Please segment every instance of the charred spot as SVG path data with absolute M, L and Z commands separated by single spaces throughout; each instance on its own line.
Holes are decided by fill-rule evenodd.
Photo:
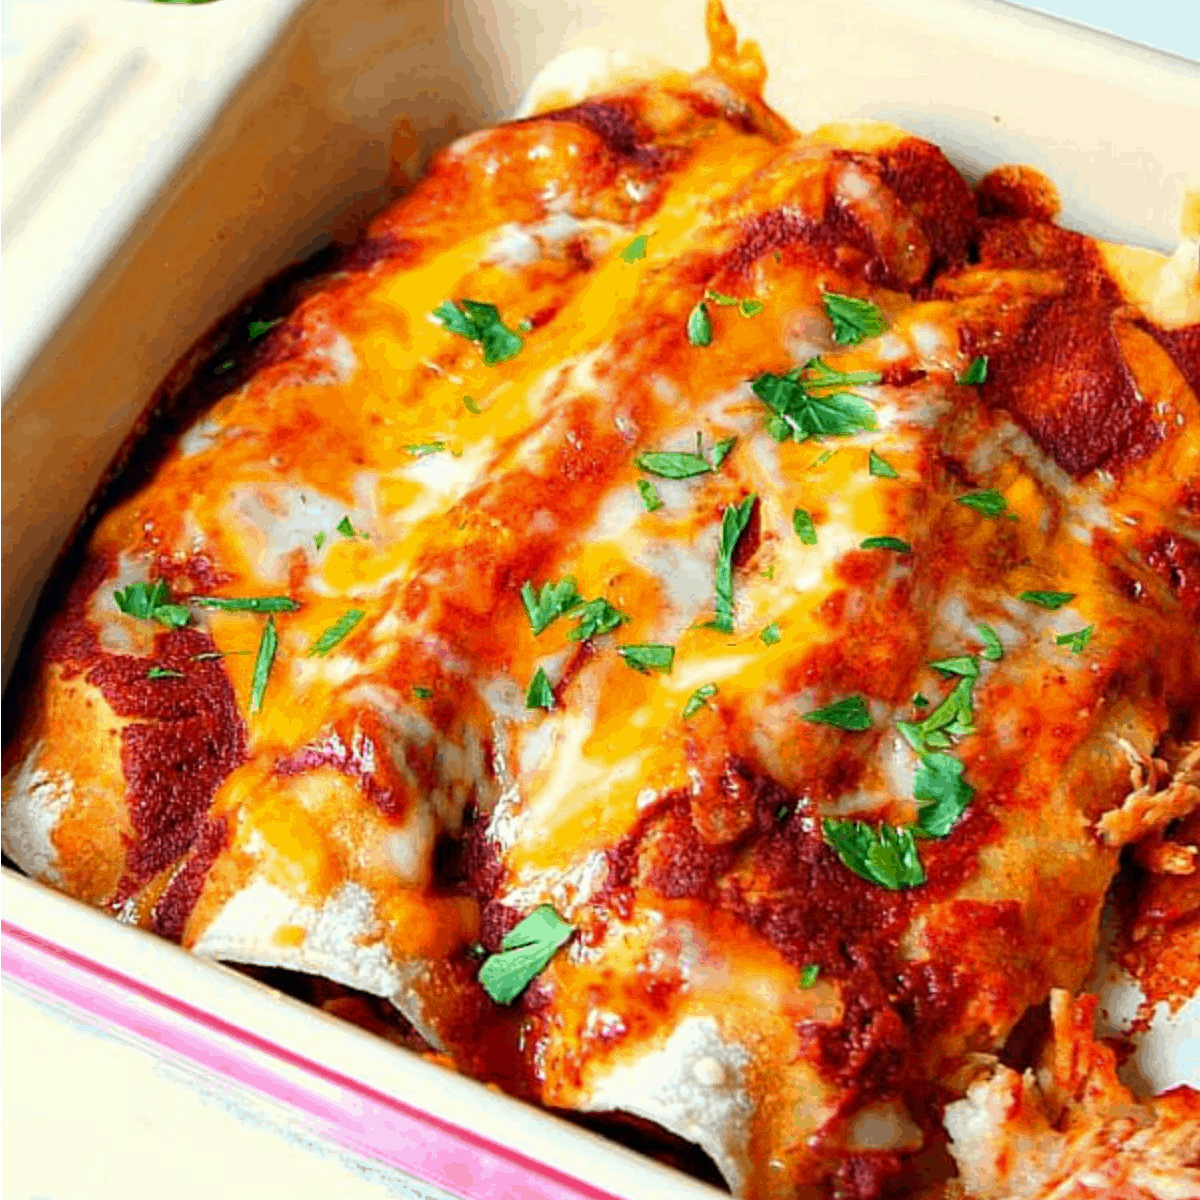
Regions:
M 900 364 L 893 364 L 886 367 L 881 374 L 881 383 L 886 386 L 899 387 L 908 387 L 920 382 L 928 376 L 925 370 L 908 365 Z
M 462 839 L 443 833 L 436 839 L 432 859 L 432 878 L 434 887 L 447 890 L 461 890 L 466 880 L 465 850 Z
M 632 106 L 612 101 L 587 101 L 570 107 L 539 115 L 531 120 L 560 121 L 573 123 L 584 127 L 601 139 L 609 150 L 653 172 L 663 165 L 663 150 L 653 145 L 652 135 L 643 128 Z

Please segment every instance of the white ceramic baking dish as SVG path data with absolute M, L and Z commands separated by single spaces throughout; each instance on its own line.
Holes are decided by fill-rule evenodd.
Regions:
M 703 59 L 702 0 L 228 0 L 197 7 L 99 0 L 42 4 L 35 67 L 6 83 L 6 106 L 20 118 L 5 135 L 5 210 L 16 214 L 7 234 L 5 295 L 7 392 L 3 415 L 3 647 L 5 680 L 47 570 L 112 455 L 168 370 L 210 325 L 267 277 L 355 224 L 388 197 L 391 155 L 413 170 L 452 134 L 511 111 L 539 68 L 566 50 L 572 79 L 600 73 L 624 56 L 697 66 Z M 995 0 L 728 0 L 739 30 L 762 41 L 771 72 L 768 98 L 799 127 L 846 115 L 891 119 L 940 144 L 970 177 L 1004 160 L 1033 163 L 1058 182 L 1069 226 L 1170 252 L 1200 231 L 1195 130 L 1200 120 L 1200 66 Z M 698 1197 L 715 1193 L 683 1177 L 6 872 L 3 971 L 12 983 L 137 1037 L 200 1071 L 291 1108 L 313 1134 L 390 1165 L 433 1197 Z M 72 151 L 63 129 L 85 134 Z

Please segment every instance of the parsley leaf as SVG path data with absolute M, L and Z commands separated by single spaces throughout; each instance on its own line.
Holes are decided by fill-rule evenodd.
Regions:
M 929 700 L 920 692 L 914 694 L 911 700 L 911 704 L 915 707 L 924 709 L 929 706 Z
M 806 989 L 811 988 L 816 982 L 819 976 L 820 970 L 820 965 L 816 963 L 810 963 L 805 965 L 801 972 L 799 979 L 799 984 L 801 988 Z
M 962 779 L 964 768 L 959 760 L 945 753 L 930 753 L 922 756 L 914 781 L 914 797 L 919 801 L 925 802 L 919 813 L 915 827 L 918 832 L 930 837 L 941 838 L 947 836 L 973 797 L 974 789 Z
M 733 556 L 738 542 L 749 522 L 757 497 L 752 493 L 739 505 L 730 505 L 725 508 L 723 516 L 715 582 L 716 604 L 716 617 L 706 625 L 721 632 L 733 633 Z
M 877 424 L 873 409 L 868 402 L 856 395 L 831 389 L 867 383 L 878 383 L 882 377 L 876 372 L 843 373 L 832 370 L 818 357 L 782 375 L 763 373 L 751 382 L 752 391 L 772 411 L 766 422 L 768 433 L 777 441 L 794 440 L 803 441 L 812 436 L 849 436 L 863 429 L 875 429 Z
M 414 686 L 412 690 L 414 697 L 421 699 L 430 699 L 433 693 L 429 687 L 423 686 Z
M 248 709 L 251 715 L 261 712 L 265 692 L 278 645 L 278 638 L 273 616 L 269 616 L 262 633 L 254 667 Z
M 323 532 L 319 532 L 314 535 L 314 544 L 317 551 L 321 550 L 326 540 L 326 534 Z
M 149 669 L 145 678 L 153 680 L 168 678 L 184 678 L 184 673 L 175 670 L 154 666 Z
M 1090 625 L 1072 633 L 1059 635 L 1056 638 L 1056 644 L 1068 646 L 1075 655 L 1081 654 L 1090 642 L 1094 631 L 1094 626 Z
M 635 460 L 635 464 L 642 470 L 650 474 L 669 479 L 685 479 L 713 471 L 713 466 L 701 455 L 689 452 L 677 452 L 654 451 L 640 454 Z
M 629 263 L 645 258 L 647 249 L 649 235 L 641 234 L 634 238 L 620 253 L 620 257 L 624 262 Z
M 796 508 L 793 513 L 792 522 L 794 532 L 798 535 L 802 543 L 808 545 L 817 545 L 817 535 L 811 515 L 806 509 Z
M 1071 593 L 1051 591 L 1025 591 L 1020 594 L 1019 599 L 1026 602 L 1054 611 L 1063 607 L 1075 598 L 1076 593 Z
M 976 627 L 985 646 L 982 656 L 985 660 L 994 662 L 1000 660 L 1003 656 L 1003 645 L 996 631 L 989 625 L 979 622 Z
M 738 304 L 738 310 L 740 315 L 744 318 L 752 318 L 762 311 L 765 306 L 762 302 L 751 299 L 743 299 Z
M 159 579 L 150 584 L 139 582 L 130 583 L 124 590 L 114 590 L 114 601 L 121 612 L 141 620 L 153 620 L 172 628 L 181 628 L 189 622 L 191 614 L 185 606 L 170 603 L 168 586 L 165 580 Z
M 597 598 L 587 602 L 569 614 L 579 622 L 575 629 L 568 632 L 567 636 L 568 640 L 581 642 L 611 632 L 630 619 L 628 615 L 617 609 L 604 598 Z
M 869 450 L 868 465 L 869 474 L 874 477 L 894 479 L 899 478 L 899 473 L 883 458 L 873 450 Z
M 986 516 L 995 517 L 1006 514 L 1016 519 L 1016 513 L 1008 513 L 1007 499 L 999 491 L 992 489 L 981 489 L 956 498 L 956 502 L 980 512 Z
M 896 829 L 886 824 L 873 827 L 861 821 L 825 819 L 823 823 L 825 837 L 845 866 L 861 877 L 893 891 L 925 883 L 926 878 L 911 829 Z
M 335 528 L 337 532 L 346 538 L 365 537 L 366 535 L 355 529 L 348 514 L 342 518 L 338 523 Z
M 860 694 L 854 694 L 838 700 L 827 706 L 814 710 L 802 715 L 802 719 L 811 723 L 824 724 L 850 731 L 862 731 L 871 727 L 871 720 L 865 704 L 864 697 Z
M 481 410 L 478 403 L 470 396 L 468 395 L 463 397 L 463 403 L 465 408 L 474 415 L 481 415 Z
M 979 663 L 973 655 L 961 655 L 953 657 L 930 662 L 929 666 L 946 676 L 957 676 L 977 678 L 979 674 Z
M 457 303 L 447 300 L 434 309 L 432 314 L 448 331 L 480 344 L 483 352 L 483 360 L 486 365 L 497 365 L 513 358 L 523 349 L 525 342 L 521 336 L 503 324 L 497 307 L 491 304 L 462 298 Z
M 191 596 L 189 603 L 203 607 L 226 611 L 266 612 L 271 613 L 296 611 L 301 605 L 285 596 L 233 597 L 199 596 Z
M 266 334 L 272 328 L 281 322 L 284 318 L 280 317 L 269 321 L 256 320 L 250 321 L 247 327 L 247 334 L 250 341 L 254 341 Z
M 873 549 L 890 550 L 900 553 L 911 553 L 912 549 L 909 544 L 900 539 L 892 537 L 870 537 L 865 539 L 859 544 L 862 549 Z
M 691 311 L 687 320 L 686 330 L 689 343 L 694 346 L 703 347 L 709 346 L 712 341 L 712 325 L 707 306 L 704 301 L 700 301 Z
M 631 644 L 618 647 L 618 652 L 629 666 L 643 673 L 654 671 L 661 673 L 669 673 L 672 667 L 675 650 L 673 646 L 666 644 L 643 643 L 645 644 Z
M 688 720 L 705 705 L 708 699 L 719 692 L 717 685 L 710 683 L 697 688 L 687 700 L 682 713 L 683 719 Z
M 554 696 L 546 675 L 544 669 L 539 667 L 534 676 L 527 691 L 525 699 L 526 709 L 536 708 L 553 709 L 554 705 Z
M 705 294 L 705 299 L 710 300 L 719 306 L 725 307 L 739 304 L 738 298 L 727 294 L 718 292 L 712 289 L 706 289 Z
M 531 582 L 527 581 L 522 587 L 520 595 L 535 635 L 539 635 L 559 617 L 583 604 L 583 599 L 578 593 L 575 577 L 568 575 L 556 582 L 543 584 L 539 594 L 535 592 Z
M 882 313 L 873 303 L 842 294 L 824 292 L 822 298 L 826 312 L 832 322 L 834 340 L 838 345 L 857 344 L 868 338 L 877 336 L 888 330 L 887 322 Z
M 711 461 L 714 468 L 719 468 L 731 452 L 736 444 L 737 440 L 736 436 L 717 441 L 714 445 L 711 454 Z
M 962 376 L 958 377 L 956 382 L 961 385 L 981 385 L 986 381 L 988 372 L 988 359 L 985 355 L 974 359 Z
M 562 920 L 551 905 L 542 905 L 519 923 L 502 940 L 500 953 L 489 956 L 482 966 L 478 978 L 485 991 L 497 1004 L 510 1005 L 548 964 L 553 956 L 571 938 L 574 928 Z
M 365 615 L 365 610 L 351 609 L 347 610 L 336 622 L 325 630 L 313 644 L 307 653 L 308 657 L 324 657 L 353 630 Z
M 764 644 L 769 646 L 779 643 L 782 639 L 778 621 L 771 623 L 762 630 L 758 635 L 760 639 Z
M 413 457 L 421 458 L 444 451 L 447 443 L 439 440 L 426 443 L 404 445 L 404 450 Z
M 663 508 L 664 504 L 653 485 L 648 480 L 639 480 L 637 486 L 647 512 L 653 512 Z

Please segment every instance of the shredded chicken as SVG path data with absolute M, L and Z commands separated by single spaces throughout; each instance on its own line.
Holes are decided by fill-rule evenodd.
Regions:
M 1037 1070 L 1020 1074 L 993 1061 L 991 1074 L 969 1086 L 966 1098 L 947 1106 L 944 1121 L 952 1139 L 949 1148 L 958 1165 L 962 1194 L 974 1200 L 1180 1200 L 1200 1197 L 1200 1092 L 1182 1087 L 1140 1103 L 1118 1080 L 1114 1053 L 1092 1035 L 1096 998 L 1088 996 L 1073 1000 L 1067 991 L 1051 991 L 1052 1034 Z
M 1148 756 L 1124 739 L 1118 739 L 1118 746 L 1130 761 L 1132 790 L 1120 807 L 1104 814 L 1097 824 L 1097 830 L 1109 846 L 1123 846 L 1146 838 L 1200 806 L 1200 743 L 1192 743 L 1184 747 L 1173 771 L 1166 761 Z M 1182 864 L 1182 858 L 1175 856 L 1169 860 L 1177 865 Z M 1190 873 L 1176 869 L 1170 873 Z M 1166 786 L 1159 786 L 1166 777 Z

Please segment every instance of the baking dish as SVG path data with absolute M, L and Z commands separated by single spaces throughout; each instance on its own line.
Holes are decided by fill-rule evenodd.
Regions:
M 1068 210 L 1072 207 L 1072 195 L 1075 201 L 1076 217 L 1080 223 L 1096 231 L 1110 234 L 1114 232 L 1112 225 L 1096 224 L 1101 219 L 1095 212 L 1089 212 L 1088 203 L 1092 188 L 1108 188 L 1108 181 L 1093 177 L 1105 175 L 1100 166 L 1090 172 L 1087 168 L 1089 147 L 1094 150 L 1099 141 L 1089 141 L 1077 134 L 1074 146 L 1080 150 L 1076 160 L 1078 169 L 1074 175 L 1063 176 L 1051 162 L 1041 161 L 1059 179 L 1068 195 Z M 921 121 L 929 118 L 921 116 L 923 103 L 929 111 L 937 113 L 939 102 L 936 97 L 931 98 L 926 95 L 928 90 L 924 85 L 929 81 L 921 78 L 912 64 L 918 61 L 933 61 L 937 63 L 940 81 L 942 75 L 948 74 L 953 77 L 954 72 L 942 71 L 942 61 L 920 59 L 914 54 L 909 62 L 900 64 L 902 68 L 906 68 L 911 76 L 919 80 L 922 86 L 915 86 L 907 95 L 913 97 L 908 110 L 899 112 L 891 108 L 880 114 L 879 109 L 871 110 L 873 115 L 899 116 L 922 132 L 928 132 L 953 150 L 957 148 L 960 160 L 976 168 L 980 165 L 979 158 L 972 160 L 964 157 L 964 149 L 972 129 L 970 122 L 966 122 L 966 131 L 956 135 L 954 129 L 947 129 L 941 132 L 921 128 Z M 815 53 L 822 59 L 833 63 L 850 62 L 861 65 L 865 57 L 868 67 L 875 68 L 870 56 L 857 53 L 851 54 L 847 46 L 845 53 L 839 53 L 836 27 L 828 32 L 818 20 L 807 24 L 804 29 L 808 47 L 796 47 L 796 54 L 790 56 L 790 61 L 803 63 Z M 1162 245 L 1166 239 L 1164 233 L 1166 214 L 1161 205 L 1159 210 L 1145 210 L 1141 222 L 1132 222 L 1116 232 L 1133 240 Z M 810 112 L 803 111 L 804 106 L 798 103 L 790 105 L 776 93 L 776 103 L 786 111 L 798 117 L 803 124 L 821 116 L 834 115 L 838 112 L 836 104 L 824 110 L 811 98 L 822 94 L 820 81 L 809 81 L 801 71 L 800 78 L 791 81 L 806 86 L 811 85 L 808 101 Z M 105 332 L 105 326 L 111 329 L 111 305 L 106 306 L 102 304 L 97 306 L 97 321 L 89 326 L 77 325 L 75 334 L 80 335 L 84 330 L 96 340 L 91 343 L 95 346 Z M 895 73 L 896 65 L 890 58 L 891 51 L 883 51 L 880 55 L 880 61 L 877 72 L 873 78 L 869 75 L 859 82 L 866 88 L 879 88 L 889 69 Z M 72 355 L 79 364 L 79 371 L 88 373 L 91 377 L 105 379 L 109 376 L 103 369 L 97 370 L 100 355 L 83 355 L 76 347 Z M 47 368 L 44 376 L 46 383 L 43 396 L 48 395 L 51 385 L 61 398 L 75 396 L 69 386 L 64 386 L 61 372 L 57 372 L 52 376 Z M 1153 127 L 1156 133 L 1162 132 L 1164 111 L 1169 118 L 1171 110 L 1169 97 L 1167 103 L 1154 106 L 1156 122 L 1151 122 L 1149 107 L 1142 114 L 1148 128 Z M 994 13 L 990 14 L 1001 22 L 996 28 L 988 28 L 989 10 L 980 10 L 983 14 L 979 19 L 992 40 L 991 45 L 1004 44 L 1003 20 Z M 875 11 L 880 27 L 889 27 L 889 23 L 902 26 L 906 18 L 882 6 Z M 1004 146 L 997 157 L 1002 158 L 1032 159 L 1037 162 L 1036 143 L 1033 148 L 1011 150 Z M 1082 72 L 1088 66 L 1096 66 L 1089 58 L 1089 52 L 1086 47 L 1083 54 L 1076 53 L 1073 58 L 1064 49 L 1064 57 Z M 954 28 L 950 9 L 944 13 L 931 9 L 928 17 L 929 21 L 940 20 L 939 29 Z M 14 419 L 20 414 L 31 422 L 38 417 L 44 419 L 44 414 L 28 403 L 25 408 L 14 408 Z M 739 14 L 745 28 L 754 28 L 756 17 L 761 21 L 770 15 L 757 10 L 749 14 Z M 1140 183 L 1144 174 L 1148 175 L 1155 186 L 1156 194 L 1161 193 L 1165 187 L 1164 171 L 1155 176 L 1153 172 L 1139 174 L 1135 179 Z M 647 31 L 647 37 L 642 41 L 641 36 L 644 21 L 639 26 L 639 48 L 655 49 L 653 28 Z M 120 426 L 102 402 L 95 405 L 111 423 L 111 428 L 120 430 Z M 144 315 L 133 314 L 135 319 L 129 321 L 129 327 L 141 329 L 149 323 Z M 136 284 L 142 282 L 135 276 L 131 276 L 125 281 L 129 285 L 130 303 L 135 302 Z M 1099 111 L 1104 97 L 1104 88 L 1101 84 L 1091 106 L 1094 111 Z M 50 461 L 63 460 L 62 448 L 55 449 L 52 445 Z M 792 48 L 785 46 L 775 47 L 775 52 L 782 55 L 786 62 L 789 58 L 787 51 Z M 1186 100 L 1186 90 L 1176 94 L 1185 97 L 1177 103 L 1181 117 Z M 23 389 L 17 398 L 17 402 L 37 393 Z M 1135 194 L 1128 212 L 1144 212 L 1139 208 L 1132 207 L 1140 202 Z M 999 124 L 1003 127 L 1004 113 L 992 113 L 993 124 L 999 117 Z M 226 294 L 220 306 L 225 307 L 234 297 Z M 1085 85 L 1078 89 L 1085 95 L 1088 91 L 1085 75 L 1081 75 Z M 113 400 L 118 400 L 122 393 L 114 390 L 110 395 Z M 1128 104 L 1122 101 L 1121 108 L 1123 114 L 1128 115 Z M 97 455 L 96 468 L 103 464 L 103 455 Z M 957 80 L 964 91 L 968 90 L 965 80 Z M 1180 140 L 1177 145 L 1182 145 L 1182 119 L 1179 125 Z M 167 223 L 173 227 L 172 218 L 180 215 L 176 213 L 168 217 Z M 70 520 L 69 515 L 70 509 L 65 509 L 63 519 Z M 849 108 L 850 112 L 862 113 L 865 109 Z M 831 92 L 835 89 L 835 82 L 829 82 L 828 86 Z M 130 414 L 137 409 L 135 403 L 131 401 Z M 237 209 L 231 204 L 230 210 L 236 217 Z M 153 216 L 147 223 L 153 230 Z M 109 333 L 108 340 L 110 345 L 115 341 Z M 1175 172 L 1177 183 L 1182 172 Z M 957 14 L 962 16 L 963 9 L 956 9 Z M 1171 124 L 1168 120 L 1166 127 L 1171 132 Z M 897 44 L 894 40 L 886 44 L 892 46 Z M 982 120 L 982 113 L 977 113 L 977 119 Z M 1055 81 L 1061 83 L 1061 74 Z M 310 10 L 310 14 L 320 10 Z M 167 307 L 166 312 L 174 311 Z M 1168 179 L 1171 173 L 1165 173 Z M 124 395 L 132 396 L 132 392 Z

